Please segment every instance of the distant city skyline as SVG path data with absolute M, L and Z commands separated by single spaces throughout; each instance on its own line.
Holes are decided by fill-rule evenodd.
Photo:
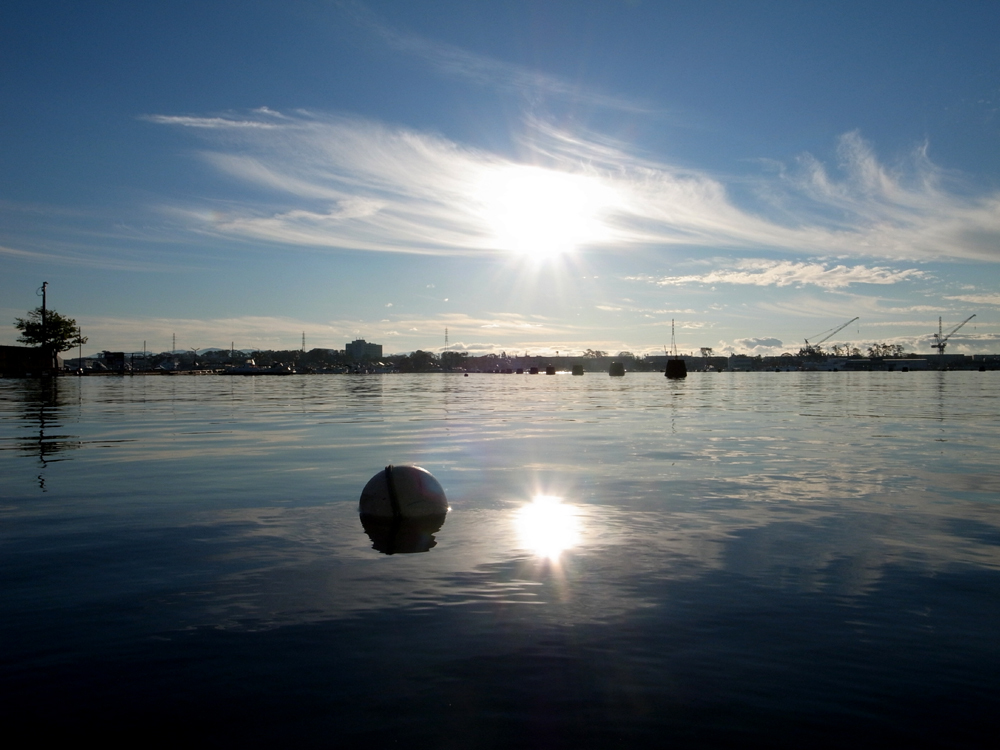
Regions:
M 13 320 L 40 303 L 34 291 L 47 280 L 50 307 L 78 321 L 89 342 L 83 353 L 171 349 L 202 349 L 231 341 L 240 349 L 320 348 L 338 349 L 353 339 L 381 342 L 386 353 L 452 350 L 470 352 L 662 351 L 675 319 L 679 349 L 769 355 L 788 351 L 857 316 L 836 342 L 901 344 L 907 351 L 930 353 L 940 316 L 945 330 L 976 314 L 949 342 L 948 353 L 1000 352 L 1000 4 L 941 2 L 737 3 L 725 2 L 401 2 L 393 0 L 294 3 L 179 0 L 164 6 L 10 1 L 0 9 L 0 103 L 5 131 L 0 153 L 0 344 L 17 344 Z

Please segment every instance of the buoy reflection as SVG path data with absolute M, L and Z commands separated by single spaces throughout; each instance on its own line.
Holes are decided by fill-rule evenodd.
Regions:
M 579 542 L 580 530 L 580 523 L 577 512 L 574 506 L 562 503 L 562 498 L 555 496 L 540 495 L 517 511 L 516 524 L 522 544 L 539 556 L 554 560 L 558 559 L 562 552 L 574 546 Z

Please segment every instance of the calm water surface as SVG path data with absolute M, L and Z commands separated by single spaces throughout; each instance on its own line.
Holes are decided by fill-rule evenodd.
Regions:
M 3 718 L 42 734 L 98 735 L 135 743 L 152 736 L 236 746 L 586 747 L 679 746 L 875 746 L 890 740 L 973 748 L 991 739 L 1000 701 L 1000 373 L 697 373 L 678 383 L 653 374 L 535 377 L 488 375 L 65 378 L 55 382 L 0 380 L 0 680 Z M 435 474 L 448 494 L 452 512 L 420 554 L 380 553 L 358 521 L 357 502 L 366 480 L 389 464 L 420 464 Z

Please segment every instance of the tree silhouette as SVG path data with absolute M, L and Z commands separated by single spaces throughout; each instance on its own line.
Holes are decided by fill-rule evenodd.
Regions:
M 904 347 L 897 344 L 889 344 L 877 342 L 868 347 L 868 355 L 873 358 L 896 357 L 901 357 L 904 352 Z
M 56 353 L 66 351 L 74 347 L 87 343 L 87 338 L 82 336 L 76 321 L 51 310 L 45 310 L 43 316 L 43 308 L 39 307 L 30 311 L 25 318 L 15 318 L 15 326 L 21 333 L 17 341 L 30 345 L 47 348 Z

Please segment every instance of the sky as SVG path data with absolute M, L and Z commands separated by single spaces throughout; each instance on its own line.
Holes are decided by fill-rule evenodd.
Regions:
M 296 349 L 337 348 L 358 337 L 383 345 L 386 354 L 417 350 L 575 355 L 586 349 L 655 353 L 670 345 L 672 320 L 680 352 L 781 354 L 855 319 L 825 343 L 890 343 L 928 354 L 941 318 L 945 332 L 975 314 L 948 342 L 948 353 L 1000 353 L 1000 3 L 971 1 L 785 2 L 606 0 L 524 1 L 262 0 L 89 3 L 7 0 L 0 8 L 0 314 L 0 344 L 16 344 L 14 318 L 39 305 L 43 281 L 49 307 L 76 319 L 89 340 L 83 352 L 184 349 Z

